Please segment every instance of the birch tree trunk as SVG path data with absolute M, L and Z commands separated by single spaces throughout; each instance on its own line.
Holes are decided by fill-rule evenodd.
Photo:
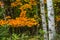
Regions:
M 45 15 L 44 6 L 44 0 L 40 0 L 40 7 L 41 13 L 42 21 L 43 31 L 45 32 L 44 36 L 44 40 L 48 40 L 47 34 L 47 30 L 46 21 Z
M 48 17 L 48 25 L 49 31 L 48 29 L 49 35 L 49 40 L 54 40 L 55 34 L 55 28 L 54 17 L 54 13 L 52 0 L 47 0 L 47 5 Z

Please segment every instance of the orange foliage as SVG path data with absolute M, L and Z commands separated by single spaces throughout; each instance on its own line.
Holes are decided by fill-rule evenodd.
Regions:
M 20 15 L 20 17 L 26 17 L 26 11 L 22 11 Z
M 20 0 L 16 0 L 15 2 L 11 3 L 11 5 L 12 7 L 15 7 L 19 5 L 22 5 L 22 6 L 19 8 L 21 10 L 20 16 L 15 18 L 15 19 L 11 19 L 11 17 L 10 16 L 6 16 L 6 19 L 8 19 L 8 20 L 0 20 L 0 25 L 5 25 L 5 24 L 8 24 L 14 27 L 24 27 L 24 26 L 32 27 L 33 25 L 37 25 L 38 24 L 38 22 L 36 22 L 36 20 L 34 18 L 28 18 L 28 17 L 26 17 L 26 13 L 27 11 L 25 11 L 26 8 L 32 9 L 32 6 L 30 4 L 32 4 L 32 5 L 36 5 L 36 1 L 35 0 L 30 0 L 30 2 L 29 2 L 30 4 L 24 4 L 23 6 Z M 9 19 L 10 18 L 10 19 Z
M 23 4 L 19 1 L 21 0 L 16 0 L 15 2 L 11 3 L 11 7 L 15 7 L 19 5 L 21 5 Z
M 7 21 L 3 20 L 0 20 L 0 25 L 4 25 L 7 24 Z
M 60 17 L 58 15 L 56 18 L 57 23 L 59 20 L 60 22 Z
M 0 6 L 4 5 L 4 3 L 0 1 Z
M 0 7 L 2 3 L 0 0 Z
M 37 2 L 34 0 L 30 0 L 29 4 L 33 5 L 37 5 Z
M 27 18 L 26 15 L 26 11 L 22 11 L 20 15 L 20 17 L 18 17 L 15 19 L 11 19 L 4 21 L 6 20 L 0 20 L 0 25 L 8 24 L 14 27 L 21 27 L 22 25 L 22 27 L 26 26 L 31 27 L 34 25 L 37 25 L 39 23 L 37 22 L 36 21 L 34 18 Z M 8 18 L 10 18 L 10 16 L 5 17 Z
M 23 11 L 27 8 L 32 9 L 32 6 L 30 4 L 26 4 L 22 6 L 19 8 L 22 12 Z
M 8 21 L 9 23 L 8 24 L 12 26 L 16 27 L 20 26 L 19 27 L 23 26 L 22 27 L 26 26 L 31 27 L 34 25 L 37 25 L 36 19 L 35 21 L 32 17 L 32 19 L 30 18 L 23 18 L 25 17 L 21 18 L 12 19 Z
M 10 16 L 6 16 L 6 19 L 12 18 Z

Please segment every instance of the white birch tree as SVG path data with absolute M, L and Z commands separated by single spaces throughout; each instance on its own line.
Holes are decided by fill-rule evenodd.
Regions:
M 47 34 L 47 30 L 46 21 L 45 15 L 44 4 L 44 0 L 40 0 L 40 5 L 41 15 L 42 21 L 43 31 L 45 32 L 44 35 L 44 40 L 48 40 Z
M 47 0 L 47 5 L 48 17 L 48 25 L 49 31 L 48 29 L 49 36 L 49 40 L 54 40 L 55 34 L 55 27 L 54 16 L 54 12 L 52 0 Z

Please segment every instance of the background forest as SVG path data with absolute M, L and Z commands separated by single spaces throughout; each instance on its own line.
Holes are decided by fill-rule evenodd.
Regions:
M 0 0 L 0 40 L 44 40 L 44 34 L 46 33 L 44 31 L 42 26 L 41 10 L 40 10 L 41 8 L 40 7 L 41 7 L 40 4 L 41 3 L 40 0 Z M 55 40 L 60 40 L 60 25 L 59 25 L 60 24 L 60 0 L 53 0 L 53 8 L 54 8 L 55 28 L 56 29 L 56 37 L 55 37 Z M 48 24 L 48 18 L 47 18 L 47 3 L 46 0 L 44 0 L 44 5 L 45 5 L 45 13 L 46 15 L 45 16 L 46 16 L 46 21 L 47 21 L 47 23 L 46 24 Z M 47 30 L 48 31 L 48 29 Z M 48 35 L 48 33 L 47 34 Z M 47 26 L 48 26 L 48 25 Z M 47 27 L 48 28 L 48 27 Z

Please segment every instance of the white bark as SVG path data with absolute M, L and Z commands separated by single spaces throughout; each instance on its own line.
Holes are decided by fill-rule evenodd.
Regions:
M 48 17 L 48 25 L 49 31 L 48 29 L 49 35 L 49 40 L 54 40 L 55 32 L 55 28 L 54 17 L 54 13 L 52 0 L 47 0 L 47 5 Z
M 47 34 L 47 30 L 46 21 L 45 15 L 44 4 L 44 0 L 40 0 L 40 7 L 41 13 L 42 21 L 43 31 L 45 32 L 44 36 L 44 40 L 48 40 Z

